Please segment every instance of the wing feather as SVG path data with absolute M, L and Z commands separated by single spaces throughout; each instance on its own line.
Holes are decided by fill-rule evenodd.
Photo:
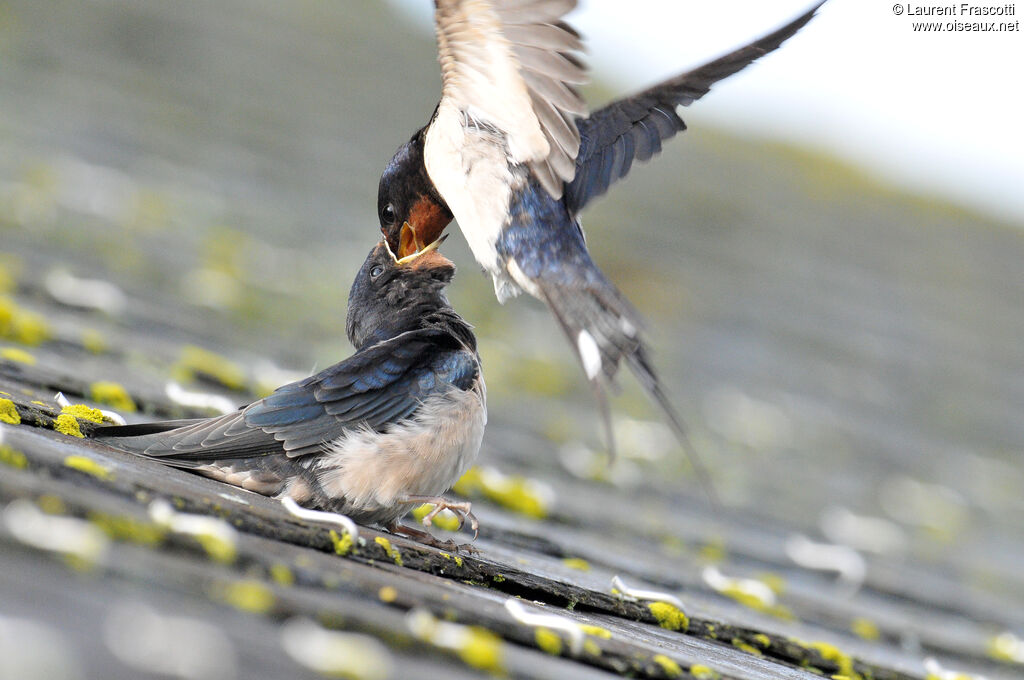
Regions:
M 721 57 L 634 95 L 614 102 L 578 122 L 582 139 L 576 159 L 576 170 L 565 191 L 567 205 L 574 215 L 592 200 L 606 192 L 610 185 L 628 173 L 634 160 L 646 161 L 661 150 L 662 143 L 687 128 L 685 123 L 676 113 L 676 107 L 689 105 L 707 93 L 715 83 L 741 70 L 761 57 L 773 51 L 810 21 L 824 2 L 819 2 L 810 10 L 776 31 Z M 623 162 L 605 165 L 605 156 L 608 150 L 618 146 L 623 152 Z M 595 170 L 595 165 L 604 170 Z
M 306 379 L 282 387 L 269 396 L 239 411 L 219 417 L 187 422 L 173 429 L 150 426 L 107 427 L 97 430 L 97 437 L 120 447 L 184 467 L 227 460 L 285 454 L 291 458 L 321 451 L 322 445 L 355 428 L 365 427 L 380 431 L 413 415 L 424 399 L 434 393 L 454 388 L 465 389 L 476 379 L 480 368 L 474 353 L 444 330 L 428 328 L 412 331 L 361 350 L 347 360 Z
M 585 69 L 575 55 L 583 47 L 578 34 L 561 21 L 564 14 L 575 7 L 577 0 L 436 0 L 435 20 L 442 79 L 442 105 L 450 105 L 470 119 L 484 123 L 501 132 L 513 162 L 529 164 L 547 190 L 556 198 L 561 197 L 564 186 L 574 176 L 580 140 L 575 121 L 587 113 L 586 104 L 572 86 L 587 82 Z

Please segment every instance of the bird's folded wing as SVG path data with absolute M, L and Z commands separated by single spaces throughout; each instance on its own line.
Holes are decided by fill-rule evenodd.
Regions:
M 561 17 L 575 6 L 577 0 L 437 0 L 435 17 L 442 78 L 442 101 L 450 102 L 470 120 L 488 124 L 505 134 L 514 161 L 529 164 L 541 184 L 555 197 L 560 197 L 565 182 L 572 180 L 580 139 L 575 119 L 586 115 L 586 105 L 572 86 L 586 82 L 585 69 L 573 54 L 583 50 L 578 34 L 561 21 Z
M 289 456 L 295 457 L 320 450 L 323 444 L 358 426 L 378 431 L 413 415 L 427 397 L 456 388 L 466 390 L 478 371 L 475 357 L 446 332 L 423 328 L 363 349 L 348 359 L 304 381 L 281 388 L 271 395 L 247 408 L 243 413 L 247 425 L 271 434 L 282 443 Z
M 413 414 L 427 396 L 453 388 L 467 389 L 478 369 L 474 356 L 449 335 L 435 330 L 419 330 L 363 349 L 348 359 L 306 379 L 285 386 L 240 411 L 216 418 L 173 422 L 174 427 L 159 423 L 103 428 L 96 434 L 117 446 L 173 464 L 186 467 L 216 461 L 285 453 L 291 458 L 321 451 L 324 444 L 355 428 L 364 427 L 378 431 Z
M 581 139 L 574 177 L 566 184 L 566 202 L 572 214 L 578 213 L 591 200 L 605 193 L 611 184 L 628 174 L 634 160 L 645 161 L 661 151 L 662 143 L 687 127 L 676 112 L 676 107 L 689 105 L 707 93 L 716 82 L 736 73 L 761 57 L 773 51 L 810 21 L 823 2 L 820 2 L 807 12 L 778 30 L 715 60 L 652 87 L 631 97 L 622 99 L 592 113 L 590 117 L 578 123 Z

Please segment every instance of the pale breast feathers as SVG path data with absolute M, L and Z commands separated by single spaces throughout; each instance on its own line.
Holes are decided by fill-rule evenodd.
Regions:
M 560 20 L 575 4 L 575 0 L 438 0 L 436 14 L 438 44 L 443 83 L 442 102 L 452 103 L 465 114 L 467 126 L 475 120 L 503 131 L 511 160 L 517 163 L 527 163 L 542 185 L 556 198 L 561 196 L 563 183 L 573 178 L 580 139 L 575 120 L 587 114 L 587 106 L 571 86 L 586 82 L 585 71 L 573 54 L 583 49 L 578 35 Z

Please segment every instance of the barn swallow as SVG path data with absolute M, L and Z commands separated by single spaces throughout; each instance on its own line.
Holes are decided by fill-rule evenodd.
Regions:
M 346 331 L 356 350 L 351 357 L 303 380 L 280 387 L 269 396 L 221 417 L 99 428 L 95 436 L 111 446 L 269 496 L 292 498 L 297 503 L 347 515 L 359 523 L 379 525 L 433 544 L 431 535 L 399 525 L 399 519 L 416 504 L 433 503 L 433 514 L 446 507 L 477 528 L 468 503 L 454 503 L 441 497 L 473 463 L 479 450 L 487 418 L 485 388 L 473 330 L 451 307 L 444 292 L 456 269 L 433 245 L 399 259 L 382 239 L 367 256 L 350 291 Z
M 634 161 L 646 161 L 661 150 L 662 143 L 687 128 L 675 109 L 698 100 L 719 80 L 733 74 L 778 47 L 808 22 L 823 2 L 780 29 L 726 55 L 591 113 L 574 88 L 587 80 L 577 54 L 583 50 L 579 35 L 561 19 L 575 4 L 575 0 L 474 0 L 436 0 L 435 19 L 443 93 L 430 121 L 399 148 L 380 179 L 377 209 L 383 233 L 399 256 L 405 256 L 433 242 L 455 217 L 477 261 L 491 276 L 500 303 L 525 291 L 547 304 L 573 348 L 598 401 L 611 452 L 615 451 L 606 394 L 623 359 L 662 410 L 685 448 L 694 457 L 681 423 L 660 383 L 641 333 L 644 325 L 640 315 L 590 258 L 580 223 L 579 211 L 628 173 Z

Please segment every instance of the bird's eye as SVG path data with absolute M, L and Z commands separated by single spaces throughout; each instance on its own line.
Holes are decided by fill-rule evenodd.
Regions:
M 382 274 L 384 270 L 383 266 L 377 265 L 371 269 L 370 274 L 371 278 L 374 279 L 378 278 Z
M 381 218 L 384 224 L 393 224 L 395 221 L 395 212 L 393 204 L 389 203 L 381 210 Z

